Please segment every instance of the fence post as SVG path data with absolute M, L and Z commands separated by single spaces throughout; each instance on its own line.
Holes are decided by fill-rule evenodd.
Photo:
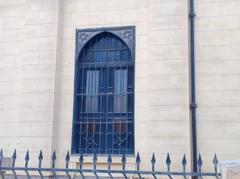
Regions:
M 236 161 L 228 161 L 221 163 L 221 169 L 222 179 L 240 179 L 240 160 Z

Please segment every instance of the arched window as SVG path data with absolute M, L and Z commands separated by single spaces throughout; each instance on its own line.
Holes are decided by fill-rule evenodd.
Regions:
M 95 153 L 102 154 L 132 154 L 134 151 L 134 70 L 134 60 L 130 50 L 124 41 L 114 34 L 107 32 L 102 32 L 92 38 L 84 45 L 76 59 L 75 80 L 74 107 L 73 132 L 72 153 L 78 153 L 91 154 Z

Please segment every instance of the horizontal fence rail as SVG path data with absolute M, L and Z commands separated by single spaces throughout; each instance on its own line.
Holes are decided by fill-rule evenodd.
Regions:
M 104 178 L 114 178 L 113 175 L 118 174 L 117 178 L 123 178 L 128 179 L 130 176 L 134 178 L 139 178 L 141 179 L 147 176 L 151 176 L 150 178 L 156 179 L 161 176 L 165 176 L 170 179 L 174 179 L 174 177 L 181 177 L 184 179 L 188 179 L 191 177 L 201 179 L 205 177 L 211 177 L 215 178 L 220 179 L 221 175 L 218 171 L 218 160 L 216 154 L 214 155 L 213 162 L 214 172 L 202 172 L 203 161 L 200 153 L 197 161 L 198 171 L 196 172 L 192 172 L 186 171 L 187 161 L 186 156 L 184 155 L 181 163 L 182 169 L 181 171 L 172 171 L 171 166 L 172 162 L 169 153 L 167 154 L 165 163 L 166 167 L 166 171 L 160 171 L 156 170 L 156 160 L 154 152 L 150 161 L 151 166 L 151 170 L 143 170 L 140 168 L 141 160 L 139 152 L 137 154 L 135 162 L 136 168 L 132 170 L 126 169 L 127 158 L 126 155 L 122 155 L 121 162 L 121 169 L 112 169 L 112 156 L 109 154 L 106 161 L 107 165 L 107 169 L 98 169 L 97 167 L 98 161 L 97 163 L 98 158 L 97 153 L 93 154 L 92 165 L 92 169 L 84 169 L 84 155 L 81 153 L 79 156 L 79 168 L 69 168 L 70 158 L 70 154 L 68 150 L 65 159 L 65 167 L 61 168 L 56 168 L 55 163 L 57 158 L 56 156 L 56 152 L 54 151 L 51 157 L 51 167 L 46 168 L 42 167 L 43 155 L 42 149 L 40 152 L 38 158 L 38 167 L 29 167 L 28 164 L 30 159 L 29 155 L 29 151 L 26 152 L 25 159 L 25 163 L 23 167 L 16 166 L 17 153 L 15 149 L 11 159 L 11 166 L 6 166 L 2 165 L 4 157 L 2 149 L 0 152 L 0 172 L 3 179 L 4 179 L 3 171 L 10 171 L 15 179 L 18 179 L 19 175 L 16 173 L 21 171 L 25 173 L 25 176 L 29 179 L 31 179 L 31 172 L 37 172 L 40 178 L 44 179 L 44 173 L 50 172 L 54 178 L 58 178 L 60 172 L 65 173 L 65 177 L 69 179 L 73 178 L 74 174 L 79 174 L 80 178 L 86 179 L 89 177 L 85 175 L 93 174 L 91 175 L 95 178 L 100 179 L 103 177 L 99 175 L 105 174 Z

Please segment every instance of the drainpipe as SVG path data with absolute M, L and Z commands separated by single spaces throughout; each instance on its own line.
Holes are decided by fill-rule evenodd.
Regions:
M 190 77 L 191 95 L 191 101 L 190 105 L 191 117 L 191 132 L 192 137 L 191 141 L 192 145 L 192 159 L 193 165 L 192 163 L 193 171 L 193 172 L 197 172 L 197 140 L 196 121 L 196 106 L 195 79 L 195 19 L 194 4 L 194 0 L 189 0 L 189 8 L 190 30 L 190 66 L 191 64 L 190 73 Z M 193 177 L 193 179 L 195 179 L 198 177 Z

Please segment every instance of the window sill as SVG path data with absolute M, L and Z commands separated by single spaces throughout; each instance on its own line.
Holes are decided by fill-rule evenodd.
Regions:
M 97 164 L 108 164 L 107 159 L 108 159 L 108 155 L 98 155 L 97 158 Z M 116 155 L 112 155 L 112 164 L 122 164 L 121 159 L 122 161 L 122 156 Z M 93 155 L 84 155 L 84 162 L 82 163 L 87 164 L 93 164 Z M 134 164 L 137 162 L 135 162 L 136 160 L 135 155 L 126 155 L 127 160 L 126 163 L 127 164 Z M 75 163 L 79 164 L 79 155 L 71 155 L 71 160 L 69 160 L 73 163 Z

